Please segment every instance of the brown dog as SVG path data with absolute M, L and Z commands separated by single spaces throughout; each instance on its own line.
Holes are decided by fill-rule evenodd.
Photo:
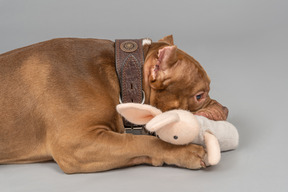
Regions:
M 41 162 L 54 159 L 65 173 L 92 172 L 102 171 L 141 164 L 149 164 L 160 167 L 164 163 L 192 169 L 204 167 L 205 150 L 200 146 L 194 145 L 178 146 L 163 142 L 156 137 L 141 135 L 123 134 L 124 129 L 121 117 L 117 113 L 115 108 L 119 101 L 119 85 L 114 65 L 114 42 L 106 40 L 65 38 L 51 40 L 11 51 L 0 55 L 0 148 L 0 164 Z M 216 120 L 226 119 L 229 110 L 208 97 L 210 81 L 205 71 L 196 60 L 173 45 L 173 36 L 168 36 L 158 42 L 144 44 L 145 58 L 143 77 L 143 85 L 146 98 L 145 103 L 155 106 L 164 111 L 180 107 Z

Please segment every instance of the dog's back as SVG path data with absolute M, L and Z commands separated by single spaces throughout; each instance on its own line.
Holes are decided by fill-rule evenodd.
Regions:
M 99 110 L 99 102 L 105 104 L 114 101 L 110 98 L 112 93 L 116 98 L 118 89 L 116 74 L 111 73 L 109 68 L 113 68 L 114 58 L 114 44 L 110 41 L 90 39 L 55 39 L 19 49 L 0 55 L 0 104 L 1 108 L 0 119 L 0 163 L 15 163 L 41 161 L 52 159 L 50 151 L 50 143 L 56 135 L 57 127 L 65 123 L 69 126 L 70 118 L 81 118 L 81 113 L 86 109 L 91 109 L 91 105 L 97 101 L 97 110 Z

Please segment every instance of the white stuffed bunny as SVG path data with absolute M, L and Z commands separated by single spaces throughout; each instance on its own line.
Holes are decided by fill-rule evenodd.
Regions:
M 126 103 L 117 105 L 117 111 L 130 122 L 136 124 L 141 125 L 146 124 L 146 129 L 151 132 L 155 132 L 158 137 L 162 140 L 173 144 L 182 145 L 192 143 L 199 144 L 205 146 L 208 154 L 208 164 L 215 165 L 220 161 L 221 156 L 220 152 L 235 149 L 238 145 L 239 137 L 237 129 L 230 123 L 226 121 L 214 121 L 202 116 L 193 115 L 191 112 L 183 110 L 173 110 L 162 113 L 162 111 L 150 105 L 131 103 Z

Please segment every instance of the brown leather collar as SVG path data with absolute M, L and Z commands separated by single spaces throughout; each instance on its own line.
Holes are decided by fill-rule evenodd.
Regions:
M 143 50 L 142 39 L 123 39 L 115 41 L 115 51 L 116 69 L 119 81 L 120 86 L 120 90 L 119 103 L 145 103 L 145 95 L 142 86 L 142 74 L 144 62 L 144 55 Z M 147 134 L 146 130 L 145 130 L 144 126 L 135 125 L 129 122 L 123 118 L 123 121 L 126 133 L 130 133 L 138 135 L 141 134 Z

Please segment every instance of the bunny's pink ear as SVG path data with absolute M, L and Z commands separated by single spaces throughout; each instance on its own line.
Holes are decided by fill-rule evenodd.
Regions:
M 116 108 L 119 114 L 120 114 L 130 122 L 138 125 L 142 125 L 147 123 L 157 115 L 161 114 L 162 113 L 161 110 L 158 109 L 152 106 L 143 104 L 133 103 L 124 103 L 123 104 L 119 104 Z
M 178 114 L 173 110 L 172 111 L 168 111 L 161 114 L 154 118 L 146 124 L 146 129 L 151 132 L 156 132 L 163 128 L 171 126 L 172 124 L 177 122 L 180 121 L 180 118 Z

